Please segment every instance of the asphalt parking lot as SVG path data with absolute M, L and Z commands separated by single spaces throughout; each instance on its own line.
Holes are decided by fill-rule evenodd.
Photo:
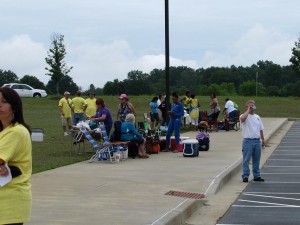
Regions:
M 218 225 L 240 224 L 254 225 L 258 224 L 271 225 L 287 225 L 300 224 L 300 122 L 295 122 L 274 152 L 267 161 L 261 171 L 261 175 L 266 181 L 263 183 L 251 182 L 244 191 L 230 208 L 224 216 L 218 223 Z

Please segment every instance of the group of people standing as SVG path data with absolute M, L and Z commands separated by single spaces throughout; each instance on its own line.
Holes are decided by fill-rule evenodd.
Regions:
M 109 134 L 113 125 L 112 115 L 110 111 L 106 106 L 104 101 L 101 97 L 96 99 L 94 93 L 89 93 L 88 99 L 83 99 L 81 91 L 77 91 L 77 96 L 71 100 L 70 96 L 70 92 L 66 91 L 63 98 L 61 98 L 58 104 L 62 120 L 62 124 L 65 137 L 68 135 L 67 128 L 72 129 L 72 126 L 76 126 L 80 121 L 84 121 L 85 119 L 89 119 L 93 121 L 99 122 L 101 121 L 105 123 L 107 133 Z

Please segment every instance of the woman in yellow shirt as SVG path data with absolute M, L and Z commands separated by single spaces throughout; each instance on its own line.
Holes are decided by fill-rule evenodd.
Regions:
M 28 126 L 25 122 L 23 116 L 22 102 L 20 97 L 14 90 L 7 87 L 0 88 L 0 177 L 7 177 L 9 172 L 5 164 L 19 169 L 20 175 L 14 178 L 8 183 L 2 187 L 0 187 L 0 224 L 14 224 L 21 225 L 25 222 L 28 222 L 30 217 L 32 200 L 31 197 L 31 186 L 29 181 L 32 171 L 32 148 L 30 134 L 30 130 Z

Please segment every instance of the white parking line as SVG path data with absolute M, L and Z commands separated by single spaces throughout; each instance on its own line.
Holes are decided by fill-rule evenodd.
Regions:
M 295 150 L 297 149 L 293 150 L 275 150 L 275 152 L 300 152 L 300 149 Z
M 248 194 L 244 193 L 243 195 L 249 196 L 260 197 L 267 198 L 282 199 L 287 200 L 300 201 L 300 199 L 296 198 L 279 197 L 277 196 L 264 195 L 252 194 Z
M 300 193 L 291 193 L 277 192 L 245 192 L 245 194 L 271 194 L 286 195 L 300 195 Z
M 298 207 L 292 206 L 288 206 L 282 205 L 284 206 L 257 206 L 241 205 L 232 205 L 232 207 L 236 207 L 247 208 L 300 208 Z
M 299 168 L 300 166 L 269 166 L 265 165 L 264 168 L 277 168 L 275 167 L 282 168 Z
M 271 154 L 273 155 L 280 156 L 278 155 L 283 156 L 296 155 L 300 155 L 300 154 L 275 154 L 277 153 L 273 154 L 275 153 Z
M 266 173 L 262 172 L 261 174 L 272 175 L 300 175 L 300 173 Z
M 279 206 L 294 207 L 300 208 L 300 206 L 294 205 L 284 204 L 276 203 L 264 202 L 258 201 L 244 200 L 240 200 L 240 199 L 237 201 L 245 202 L 254 203 L 261 204 L 272 205 Z
M 292 161 L 299 162 L 300 160 L 290 159 L 269 159 L 267 160 L 276 161 Z
M 267 183 L 274 184 L 300 184 L 300 182 L 278 182 L 268 181 L 263 182 L 265 183 L 269 184 Z

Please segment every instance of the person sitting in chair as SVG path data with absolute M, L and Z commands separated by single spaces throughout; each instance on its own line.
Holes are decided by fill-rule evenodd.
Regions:
M 234 102 L 228 98 L 226 98 L 225 102 L 226 100 L 226 102 L 223 112 L 223 114 L 227 113 L 229 118 L 229 120 L 234 121 L 235 121 L 235 119 L 237 116 L 237 109 L 235 109 L 234 104 Z
M 98 98 L 96 101 L 97 109 L 95 116 L 92 117 L 91 120 L 97 122 L 104 122 L 106 130 L 108 136 L 110 135 L 111 129 L 113 125 L 113 121 L 111 112 L 110 111 L 106 106 L 103 99 L 102 98 Z
M 138 144 L 139 151 L 138 156 L 139 154 L 139 158 L 149 158 L 149 154 L 148 156 L 145 152 L 145 141 L 146 141 L 143 137 L 136 129 L 134 125 L 135 123 L 135 116 L 132 114 L 128 114 L 125 119 L 125 121 L 126 122 L 122 123 L 121 130 L 121 140 L 124 141 L 129 141 L 134 142 Z

